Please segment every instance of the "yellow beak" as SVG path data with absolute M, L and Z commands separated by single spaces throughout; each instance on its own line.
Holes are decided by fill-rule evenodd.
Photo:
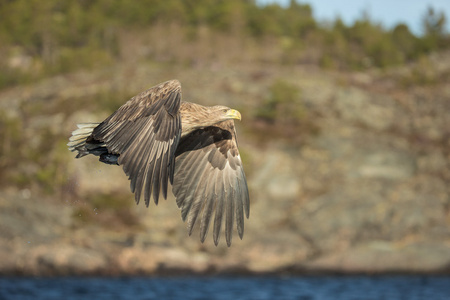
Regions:
M 226 115 L 228 118 L 241 120 L 241 116 L 240 112 L 234 109 L 230 109 L 227 113 Z

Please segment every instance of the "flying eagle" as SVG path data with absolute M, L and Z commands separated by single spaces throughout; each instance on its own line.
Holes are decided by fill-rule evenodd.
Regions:
M 135 194 L 136 204 L 140 201 L 142 194 L 147 208 L 152 194 L 154 202 L 158 203 L 160 192 L 166 200 L 169 180 L 178 206 L 181 210 L 182 219 L 187 222 L 187 226 L 190 236 L 197 218 L 200 222 L 200 241 L 204 242 L 212 218 L 214 215 L 213 234 L 214 243 L 217 247 L 223 217 L 225 225 L 225 234 L 227 245 L 231 245 L 234 220 L 241 240 L 244 230 L 244 215 L 249 218 L 249 197 L 247 184 L 238 148 L 234 123 L 234 119 L 241 119 L 240 113 L 236 110 L 223 106 L 208 107 L 193 103 L 181 101 L 181 86 L 178 80 L 171 80 L 153 87 L 132 98 L 101 123 L 86 123 L 77 125 L 78 129 L 73 131 L 68 145 L 70 151 L 78 151 L 77 158 L 90 154 L 97 155 L 102 163 L 121 165 L 130 182 L 131 191 Z

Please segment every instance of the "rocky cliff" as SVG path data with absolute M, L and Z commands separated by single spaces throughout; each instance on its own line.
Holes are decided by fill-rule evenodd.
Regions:
M 89 274 L 157 274 L 250 272 L 255 273 L 287 272 L 296 273 L 313 272 L 364 273 L 400 272 L 407 273 L 450 273 L 450 88 L 446 79 L 450 73 L 450 55 L 442 54 L 429 59 L 435 81 L 424 83 L 414 81 L 418 66 L 410 66 L 399 70 L 344 74 L 322 71 L 313 67 L 233 66 L 222 65 L 187 67 L 147 64 L 116 66 L 104 71 L 71 74 L 48 79 L 32 85 L 16 87 L 0 92 L 1 137 L 2 141 L 0 211 L 0 274 L 52 275 Z M 199 242 L 197 231 L 189 238 L 172 195 L 157 206 L 135 205 L 126 176 L 119 167 L 100 164 L 93 156 L 75 160 L 74 155 L 66 150 L 65 144 L 76 123 L 101 120 L 133 95 L 160 82 L 174 78 L 181 80 L 184 99 L 204 104 L 224 104 L 241 110 L 244 119 L 237 126 L 240 147 L 250 187 L 251 204 L 250 219 L 246 220 L 244 240 L 240 241 L 235 233 L 232 246 L 227 248 L 223 239 L 217 248 L 209 235 L 204 245 Z M 268 120 L 258 117 L 258 111 L 269 97 L 271 85 L 279 79 L 299 91 L 290 106 L 302 109 L 298 119 L 289 122 L 278 119 Z

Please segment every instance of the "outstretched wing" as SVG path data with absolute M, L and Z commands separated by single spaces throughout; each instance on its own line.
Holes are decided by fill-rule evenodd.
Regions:
M 93 141 L 103 142 L 110 153 L 119 154 L 118 163 L 123 166 L 123 169 L 131 181 L 130 185 L 131 191 L 135 193 L 135 201 L 139 203 L 142 190 L 144 190 L 144 197 L 147 207 L 153 190 L 154 203 L 158 203 L 159 194 L 161 189 L 165 199 L 167 197 L 168 179 L 173 184 L 174 172 L 174 156 L 181 134 L 181 117 L 179 112 L 181 100 L 181 86 L 177 80 L 172 80 L 153 87 L 139 94 L 131 99 L 93 130 L 92 137 Z
M 240 156 L 238 152 L 234 121 L 228 120 L 213 126 L 197 130 L 182 138 L 178 146 L 176 153 L 175 178 L 173 184 L 173 192 L 176 198 L 177 204 L 181 209 L 182 217 L 185 222 L 186 218 L 190 235 L 196 221 L 200 215 L 200 240 L 204 242 L 211 219 L 214 213 L 213 237 L 215 244 L 218 245 L 223 216 L 225 220 L 225 234 L 227 243 L 230 247 L 234 220 L 236 220 L 238 234 L 242 240 L 244 229 L 244 214 L 249 218 L 249 197 L 247 184 Z

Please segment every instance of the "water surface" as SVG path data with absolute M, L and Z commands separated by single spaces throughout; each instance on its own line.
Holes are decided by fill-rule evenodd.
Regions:
M 102 278 L 98 277 L 84 278 L 80 277 L 58 278 L 0 278 L 0 299 L 171 299 L 231 299 L 235 300 L 244 299 L 294 299 L 323 300 L 328 299 L 341 300 L 363 299 L 372 300 L 385 299 L 394 300 L 398 299 L 413 300 L 425 299 L 434 300 L 450 300 L 450 277 L 430 276 L 391 276 L 369 277 L 365 276 L 323 277 L 236 277 L 185 277 L 163 278 L 140 277 L 118 278 Z

